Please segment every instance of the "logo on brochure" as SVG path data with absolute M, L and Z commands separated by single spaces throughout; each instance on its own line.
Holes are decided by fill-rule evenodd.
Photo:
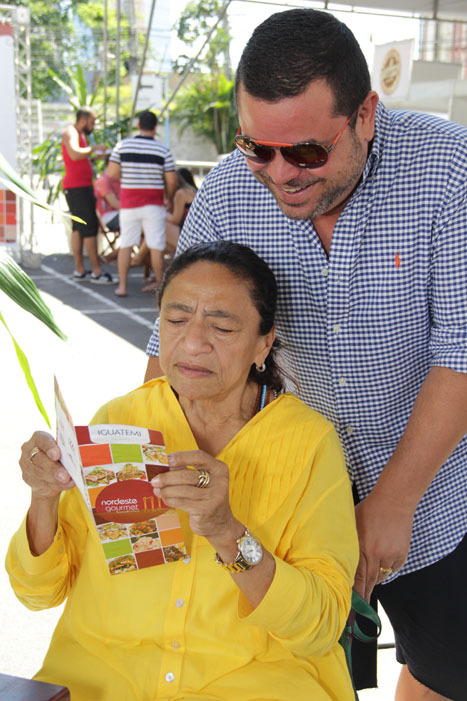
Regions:
M 120 523 L 132 523 L 139 520 L 152 518 L 166 511 L 169 507 L 158 497 L 154 494 L 152 486 L 149 482 L 137 480 L 128 480 L 123 483 L 117 482 L 106 487 L 99 492 L 95 502 L 95 511 L 102 518 L 108 521 Z

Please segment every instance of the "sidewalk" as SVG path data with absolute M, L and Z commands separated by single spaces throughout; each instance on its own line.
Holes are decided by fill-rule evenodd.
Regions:
M 126 392 L 142 383 L 146 364 L 145 348 L 157 311 L 154 300 L 140 292 L 142 273 L 136 270 L 130 282 L 132 295 L 122 300 L 112 294 L 115 287 L 73 282 L 70 277 L 73 267 L 62 227 L 41 228 L 37 249 L 47 256 L 40 270 L 28 271 L 39 286 L 59 325 L 68 336 L 68 341 L 62 342 L 35 318 L 21 310 L 4 295 L 0 295 L 0 310 L 16 339 L 28 357 L 40 395 L 53 422 L 53 375 L 57 377 L 67 404 L 76 424 L 87 423 L 97 408 L 110 398 Z M 0 332 L 3 362 L 0 367 L 3 400 L 0 406 L 2 433 L 0 456 L 5 477 L 0 497 L 0 625 L 2 632 L 0 643 L 0 672 L 29 678 L 39 669 L 61 609 L 39 612 L 30 612 L 20 604 L 12 593 L 3 563 L 10 538 L 22 520 L 28 506 L 29 490 L 22 481 L 18 461 L 21 445 L 35 429 L 49 430 L 36 409 L 17 361 L 12 345 L 2 325 Z M 380 689 L 359 692 L 360 701 L 392 701 L 399 667 L 395 661 L 393 649 L 378 652 Z M 393 636 L 389 623 L 383 618 L 383 631 L 380 642 L 392 642 Z M 112 273 L 117 269 L 109 267 Z

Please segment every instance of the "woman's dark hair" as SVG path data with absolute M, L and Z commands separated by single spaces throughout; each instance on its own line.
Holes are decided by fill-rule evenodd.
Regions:
M 221 265 L 228 269 L 234 276 L 246 283 L 250 292 L 251 299 L 260 316 L 259 334 L 266 335 L 274 326 L 277 298 L 277 286 L 274 274 L 266 263 L 250 248 L 240 244 L 224 241 L 196 244 L 177 256 L 166 270 L 158 295 L 159 306 L 160 308 L 164 294 L 169 283 L 180 273 L 192 265 L 199 262 L 209 262 Z M 284 386 L 282 375 L 276 360 L 276 354 L 280 344 L 276 339 L 265 361 L 266 369 L 263 373 L 258 372 L 254 363 L 251 367 L 248 379 L 261 385 L 265 384 L 270 388 L 279 392 L 283 390 Z
M 237 69 L 235 91 L 237 99 L 240 84 L 253 97 L 272 102 L 299 95 L 314 81 L 325 80 L 334 94 L 334 107 L 335 115 L 351 116 L 363 101 L 371 88 L 371 83 L 367 63 L 359 45 L 349 28 L 328 12 L 309 9 L 294 9 L 273 14 L 255 29 L 243 52 Z
M 193 176 L 190 170 L 186 168 L 179 168 L 176 172 L 180 187 L 184 187 L 185 185 L 189 185 L 197 190 L 198 188 L 195 181 Z

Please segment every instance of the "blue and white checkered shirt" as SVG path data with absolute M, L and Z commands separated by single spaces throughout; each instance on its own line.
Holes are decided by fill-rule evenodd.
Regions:
M 281 212 L 272 195 L 252 175 L 240 153 L 234 152 L 209 173 L 191 209 L 180 239 L 180 250 L 200 241 L 227 239 L 248 245 L 267 261 L 277 277 L 279 292 L 277 320 L 279 338 L 284 342 L 287 363 L 298 383 L 300 398 L 333 422 L 341 439 L 350 475 L 362 499 L 369 494 L 403 434 L 416 397 L 432 365 L 467 373 L 467 128 L 423 114 L 387 110 L 381 103 L 377 108 L 375 139 L 360 183 L 335 225 L 329 259 L 310 221 L 291 220 Z M 409 560 L 399 572 L 385 581 L 435 562 L 453 550 L 467 531 L 467 435 L 439 472 L 416 509 Z M 148 355 L 158 355 L 157 324 L 148 347 Z

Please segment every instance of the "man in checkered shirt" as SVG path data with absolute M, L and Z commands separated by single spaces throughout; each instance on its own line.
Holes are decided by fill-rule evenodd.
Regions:
M 267 261 L 276 274 L 279 287 L 277 329 L 288 368 L 297 381 L 300 398 L 332 420 L 341 438 L 357 501 L 356 512 L 361 554 L 354 587 L 368 598 L 373 591 L 386 610 L 395 631 L 397 658 L 403 665 L 396 696 L 399 701 L 467 699 L 467 669 L 463 636 L 467 621 L 464 590 L 467 565 L 467 153 L 467 129 L 425 114 L 387 111 L 371 88 L 365 59 L 352 33 L 329 13 L 312 10 L 293 10 L 274 14 L 256 29 L 245 49 L 237 73 L 236 91 L 240 128 L 234 152 L 209 173 L 192 207 L 179 242 L 180 251 L 200 241 L 227 239 L 248 245 Z M 147 379 L 159 374 L 157 323 L 148 347 Z M 354 664 L 360 687 L 375 685 L 375 674 L 359 669 L 358 658 Z

